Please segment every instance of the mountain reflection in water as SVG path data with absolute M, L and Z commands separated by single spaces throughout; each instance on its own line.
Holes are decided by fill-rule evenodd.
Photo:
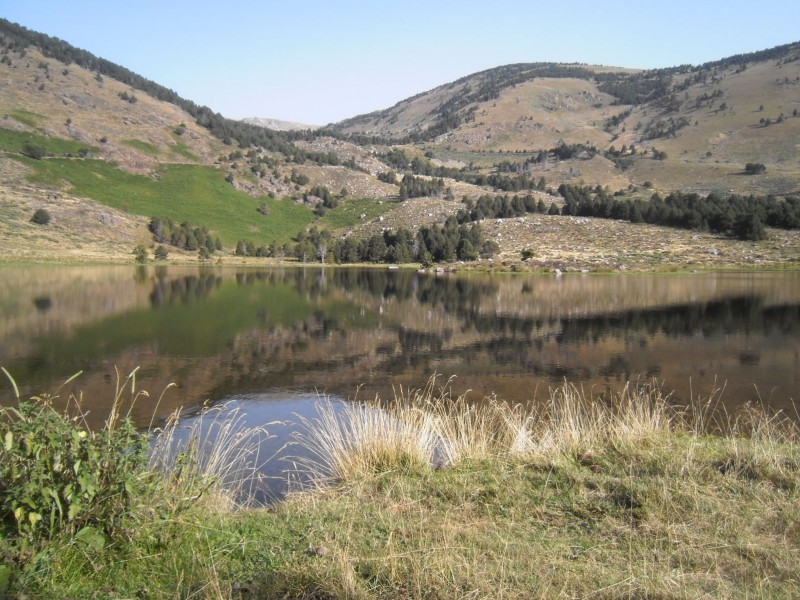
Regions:
M 392 398 L 395 389 L 422 387 L 433 373 L 453 379 L 454 392 L 470 391 L 476 399 L 488 394 L 516 402 L 531 402 L 565 380 L 590 390 L 619 389 L 628 381 L 658 380 L 677 403 L 724 385 L 723 403 L 728 410 L 755 399 L 790 412 L 800 386 L 800 273 L 716 273 L 681 275 L 545 276 L 470 274 L 425 275 L 396 269 L 315 268 L 117 267 L 5 267 L 0 274 L 0 363 L 15 377 L 23 397 L 52 390 L 78 370 L 84 374 L 58 393 L 63 397 L 82 389 L 84 406 L 99 423 L 112 397 L 115 366 L 124 376 L 137 366 L 137 388 L 150 390 L 150 398 L 139 398 L 131 412 L 140 424 L 177 407 L 281 390 L 293 393 L 327 393 L 343 398 Z M 0 402 L 13 402 L 11 386 L 1 384 Z M 156 405 L 161 391 L 172 381 L 176 384 Z

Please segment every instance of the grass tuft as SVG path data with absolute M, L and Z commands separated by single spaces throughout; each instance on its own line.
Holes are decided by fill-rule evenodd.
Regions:
M 680 414 L 668 404 L 668 398 L 655 386 L 626 386 L 620 394 L 596 398 L 567 383 L 550 391 L 549 402 L 528 408 L 499 401 L 493 397 L 476 403 L 465 394 L 453 397 L 449 381 L 437 389 L 434 376 L 423 389 L 398 390 L 392 403 L 355 403 L 336 409 L 330 402 L 322 403 L 317 420 L 302 419 L 306 430 L 300 434 L 299 443 L 312 451 L 315 458 L 304 464 L 314 480 L 321 482 L 355 480 L 371 475 L 412 465 L 453 466 L 465 461 L 504 457 L 548 456 L 558 454 L 576 455 L 610 443 L 620 445 L 634 443 L 648 436 L 670 433 Z
M 270 424 L 252 426 L 246 424 L 244 412 L 240 406 L 228 407 L 226 403 L 204 408 L 190 419 L 179 409 L 169 417 L 163 427 L 153 430 L 151 451 L 148 468 L 161 476 L 167 492 L 164 496 L 177 500 L 176 510 L 183 504 L 196 502 L 205 496 L 206 501 L 222 510 L 229 510 L 252 506 L 263 496 L 266 488 L 262 470 L 269 457 L 262 456 L 261 447 L 270 436 L 267 429 Z
M 334 481 L 356 480 L 364 477 L 396 470 L 405 470 L 430 464 L 435 446 L 431 420 L 417 410 L 400 414 L 365 404 L 335 405 L 327 400 L 318 406 L 318 416 L 314 418 L 299 417 L 303 427 L 297 436 L 298 443 L 311 452 L 311 458 L 297 460 L 300 468 L 311 475 L 311 479 L 317 486 L 329 484 Z

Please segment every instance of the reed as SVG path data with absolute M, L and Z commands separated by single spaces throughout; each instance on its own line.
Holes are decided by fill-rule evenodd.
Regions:
M 329 401 L 323 401 L 318 406 L 317 418 L 300 417 L 302 429 L 295 436 L 298 443 L 311 453 L 310 457 L 297 459 L 300 470 L 305 471 L 316 486 L 325 485 L 334 481 L 351 480 L 383 472 L 416 467 L 431 464 L 436 444 L 432 417 L 416 409 L 398 412 L 363 403 L 345 404 L 335 404 Z
M 433 377 L 422 389 L 400 390 L 389 404 L 376 401 L 347 404 L 335 409 L 331 402 L 322 402 L 317 419 L 303 419 L 304 428 L 297 441 L 312 452 L 313 458 L 302 463 L 316 482 L 344 481 L 412 465 L 453 466 L 463 461 L 510 456 L 525 457 L 590 451 L 594 446 L 635 441 L 647 435 L 669 433 L 681 422 L 682 412 L 670 406 L 667 396 L 655 385 L 627 386 L 619 393 L 594 397 L 580 388 L 566 383 L 550 390 L 549 398 L 544 404 L 528 406 L 506 403 L 491 397 L 475 403 L 465 394 L 454 396 L 449 382 L 437 388 Z
M 200 409 L 198 414 L 188 417 L 180 408 L 170 415 L 163 426 L 152 430 L 152 441 L 148 468 L 159 476 L 168 490 L 165 497 L 174 499 L 178 505 L 195 502 L 204 496 L 223 510 L 253 506 L 257 499 L 264 496 L 266 487 L 263 468 L 271 457 L 262 455 L 263 444 L 270 436 L 268 429 L 270 423 L 259 425 L 247 425 L 245 412 L 240 405 L 224 403 Z

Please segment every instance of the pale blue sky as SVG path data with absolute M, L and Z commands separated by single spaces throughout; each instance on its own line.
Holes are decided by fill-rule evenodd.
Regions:
M 322 124 L 388 107 L 405 98 L 480 70 L 509 63 L 546 61 L 590 63 L 643 68 L 695 64 L 800 40 L 800 9 L 796 0 L 722 1 L 685 0 L 584 2 L 573 0 L 522 1 L 422 0 L 356 2 L 351 0 L 289 2 L 233 0 L 212 2 L 207 0 L 0 0 L 0 16 L 30 29 L 51 35 L 119 64 L 231 118 L 255 116 Z

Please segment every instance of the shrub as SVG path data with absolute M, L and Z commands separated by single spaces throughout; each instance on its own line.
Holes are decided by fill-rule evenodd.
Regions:
M 160 245 L 155 248 L 154 253 L 154 258 L 157 260 L 166 260 L 169 254 L 169 250 L 163 245 Z
M 766 166 L 761 163 L 747 163 L 745 166 L 745 173 L 749 175 L 753 175 L 762 174 L 766 172 Z
M 31 142 L 26 142 L 22 148 L 22 154 L 36 160 L 42 160 L 46 155 L 46 151 L 44 147 L 38 144 Z
M 133 253 L 135 260 L 135 262 L 139 263 L 143 263 L 147 262 L 148 258 L 148 252 L 147 248 L 142 244 L 140 244 L 135 247 Z
M 148 460 L 149 446 L 147 439 L 139 436 L 131 420 L 119 414 L 119 394 L 110 415 L 101 431 L 87 431 L 82 416 L 57 411 L 52 404 L 56 396 L 44 395 L 20 402 L 17 407 L 0 407 L 0 518 L 10 526 L 12 534 L 24 545 L 51 538 L 60 533 L 75 534 L 89 544 L 105 544 L 105 535 L 112 535 L 129 511 L 132 498 Z
M 30 221 L 33 223 L 40 225 L 45 225 L 49 224 L 51 220 L 50 212 L 43 208 L 38 208 L 34 213 Z
M 741 240 L 752 241 L 759 241 L 767 238 L 766 230 L 760 218 L 756 214 L 750 213 L 741 215 L 735 220 L 733 227 L 734 236 Z

